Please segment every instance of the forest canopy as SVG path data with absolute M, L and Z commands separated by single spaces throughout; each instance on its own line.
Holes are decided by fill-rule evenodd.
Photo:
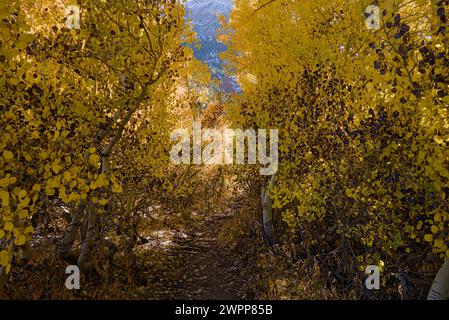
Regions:
M 172 298 L 180 294 L 175 284 L 182 281 L 181 259 L 194 269 L 209 259 L 235 260 L 242 277 L 230 269 L 223 274 L 238 278 L 234 298 L 281 299 L 425 299 L 431 287 L 440 299 L 449 297 L 449 65 L 448 28 L 449 1 L 445 0 L 235 0 L 229 17 L 222 15 L 216 41 L 227 50 L 219 55 L 227 78 L 212 78 L 209 66 L 195 58 L 193 49 L 201 45 L 188 15 L 188 2 L 173 0 L 1 0 L 0 13 L 0 298 Z M 227 151 L 247 147 L 246 161 L 190 162 L 173 163 L 173 131 L 184 130 L 188 156 L 195 156 L 195 123 L 224 136 L 232 129 L 244 133 Z M 193 246 L 203 241 L 190 235 L 205 233 L 216 240 L 207 244 L 203 259 L 190 258 L 186 248 L 173 254 L 164 244 L 192 241 Z M 66 266 L 78 266 L 89 289 L 82 296 L 64 287 Z M 167 282 L 170 295 L 149 296 L 155 284 L 142 276 L 151 273 Z M 380 290 L 370 290 L 364 285 L 369 265 L 380 268 Z M 200 135 L 199 145 L 210 152 L 214 135 Z M 259 144 L 266 136 L 251 139 L 251 133 L 269 132 L 275 140 Z M 229 78 L 238 82 L 238 91 L 222 90 Z M 276 169 L 267 176 L 259 173 L 276 159 Z M 155 235 L 177 234 L 175 238 L 153 241 Z M 218 279 L 190 285 L 213 287 Z M 251 161 L 251 149 L 255 152 L 266 161 Z M 211 279 L 220 271 L 211 269 L 205 279 Z M 172 262 L 173 276 L 162 266 Z M 431 286 L 439 269 L 437 280 L 443 285 Z M 49 293 L 35 294 L 43 285 Z

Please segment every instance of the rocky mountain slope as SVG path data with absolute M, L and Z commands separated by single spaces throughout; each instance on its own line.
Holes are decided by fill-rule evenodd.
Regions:
M 221 90 L 227 92 L 238 91 L 238 87 L 234 80 L 224 74 L 222 70 L 222 63 L 219 57 L 219 53 L 226 50 L 226 46 L 216 40 L 216 30 L 220 28 L 218 17 L 220 15 L 224 15 L 228 17 L 233 5 L 231 0 L 187 0 L 188 13 L 187 18 L 191 20 L 194 25 L 194 29 L 197 34 L 201 44 L 201 48 L 195 50 L 195 55 L 198 59 L 207 63 L 211 70 L 214 78 L 217 78 L 221 80 Z

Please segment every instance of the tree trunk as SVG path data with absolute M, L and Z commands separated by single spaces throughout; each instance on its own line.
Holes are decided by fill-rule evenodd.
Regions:
M 78 259 L 78 265 L 82 271 L 87 271 L 91 269 L 93 265 L 92 264 L 92 255 L 98 239 L 98 232 L 96 214 L 95 210 L 91 207 L 88 214 L 88 218 L 87 225 L 88 223 L 86 238 L 82 244 L 80 253 Z
M 449 259 L 446 259 L 442 266 L 436 275 L 431 288 L 430 289 L 428 295 L 427 300 L 445 300 L 449 299 Z
M 262 192 L 261 197 L 262 195 L 263 213 L 263 226 L 265 235 L 267 239 L 269 245 L 274 245 L 272 244 L 278 243 L 276 237 L 273 224 L 272 205 L 272 201 L 269 192 L 270 188 L 274 185 L 274 177 L 273 175 L 267 187 L 265 184 L 262 188 Z
M 72 220 L 58 246 L 58 255 L 63 259 L 68 256 L 74 242 L 76 238 L 76 234 L 80 225 L 82 218 L 84 210 L 84 204 L 82 200 L 80 204 L 72 216 Z

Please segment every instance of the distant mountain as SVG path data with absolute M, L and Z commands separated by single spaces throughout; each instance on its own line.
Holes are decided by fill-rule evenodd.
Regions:
M 232 0 L 187 0 L 187 7 L 188 11 L 187 18 L 193 22 L 195 32 L 196 32 L 201 44 L 201 48 L 195 50 L 195 56 L 198 60 L 206 62 L 211 70 L 213 78 L 217 78 L 221 80 L 221 90 L 227 92 L 233 92 L 239 90 L 238 86 L 235 81 L 224 74 L 222 68 L 222 63 L 219 57 L 219 53 L 225 51 L 226 47 L 223 43 L 219 43 L 216 39 L 216 30 L 220 28 L 218 18 L 219 14 L 228 17 L 233 5 Z

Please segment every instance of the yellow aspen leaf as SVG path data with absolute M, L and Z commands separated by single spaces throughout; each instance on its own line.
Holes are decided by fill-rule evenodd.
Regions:
M 12 152 L 7 150 L 6 149 L 3 153 L 3 157 L 7 160 L 12 160 L 14 156 Z
M 432 225 L 431 228 L 431 232 L 435 234 L 436 233 L 438 232 L 438 227 L 436 225 Z
M 89 156 L 89 163 L 93 165 L 98 165 L 100 158 L 98 155 L 94 154 L 93 154 Z
M 27 234 L 32 233 L 34 232 L 34 228 L 31 226 L 29 226 L 25 228 L 24 233 Z
M 58 188 L 60 186 L 60 182 L 58 178 L 52 178 L 47 181 L 47 188 L 54 189 L 54 188 Z
M 27 33 L 22 33 L 20 36 L 19 40 L 27 43 L 31 42 L 35 38 L 33 34 Z
M 5 207 L 9 206 L 9 192 L 1 190 L 0 193 L 0 198 L 2 201 L 2 206 Z
M 27 207 L 29 204 L 31 199 L 27 196 L 19 200 L 19 207 L 22 208 Z
M 434 247 L 441 250 L 441 249 L 445 249 L 444 245 L 444 241 L 440 239 L 436 239 L 434 242 Z
M 63 179 L 67 182 L 71 181 L 72 177 L 70 172 L 69 171 L 65 171 L 67 172 L 64 172 L 63 177 Z
M 434 141 L 438 144 L 442 144 L 444 143 L 444 139 L 441 137 L 437 135 L 434 137 Z
M 9 254 L 7 250 L 3 250 L 1 251 L 0 252 L 0 265 L 5 266 L 9 263 Z
M 15 177 L 5 177 L 7 178 L 0 179 L 0 187 L 6 187 L 13 184 L 17 181 L 17 178 Z
M 17 192 L 17 194 L 19 198 L 23 198 L 27 195 L 27 191 L 22 189 L 21 190 Z
M 106 182 L 107 184 L 106 176 L 103 172 L 102 174 L 99 174 L 97 178 L 96 183 L 97 187 L 101 188 L 102 187 L 107 185 Z
M 26 236 L 21 234 L 22 235 L 19 235 L 16 239 L 15 237 L 14 243 L 15 245 L 20 246 L 24 244 L 25 244 L 26 240 Z
M 96 182 L 94 181 L 92 181 L 89 186 L 90 189 L 94 190 L 98 188 L 98 186 Z
M 6 222 L 3 228 L 6 231 L 10 232 L 14 229 L 14 225 L 10 222 Z
M 55 174 L 58 174 L 63 168 L 63 167 L 59 165 L 59 160 L 55 160 L 52 164 L 52 169 Z
M 345 194 L 349 197 L 353 197 L 353 194 L 352 189 L 348 188 L 345 189 Z
M 48 156 L 48 152 L 44 151 L 43 151 L 39 153 L 39 157 L 43 160 L 46 160 L 44 159 L 48 158 L 49 154 Z
M 32 159 L 31 155 L 27 152 L 26 153 L 25 151 L 24 156 L 27 162 L 28 160 L 28 162 L 32 161 Z
M 427 234 L 424 236 L 424 240 L 427 242 L 432 242 L 433 240 L 433 235 L 431 234 Z
M 28 216 L 28 211 L 25 209 L 23 209 L 18 212 L 18 217 L 22 219 Z
M 61 129 L 64 124 L 64 121 L 58 120 L 56 123 L 56 127 L 59 131 Z
M 52 139 L 53 142 L 56 142 L 59 137 L 60 133 L 59 129 L 58 131 L 57 129 L 54 133 L 54 135 Z
M 75 192 L 71 192 L 68 197 L 68 200 L 69 202 L 76 201 L 80 200 L 80 196 L 79 194 Z

